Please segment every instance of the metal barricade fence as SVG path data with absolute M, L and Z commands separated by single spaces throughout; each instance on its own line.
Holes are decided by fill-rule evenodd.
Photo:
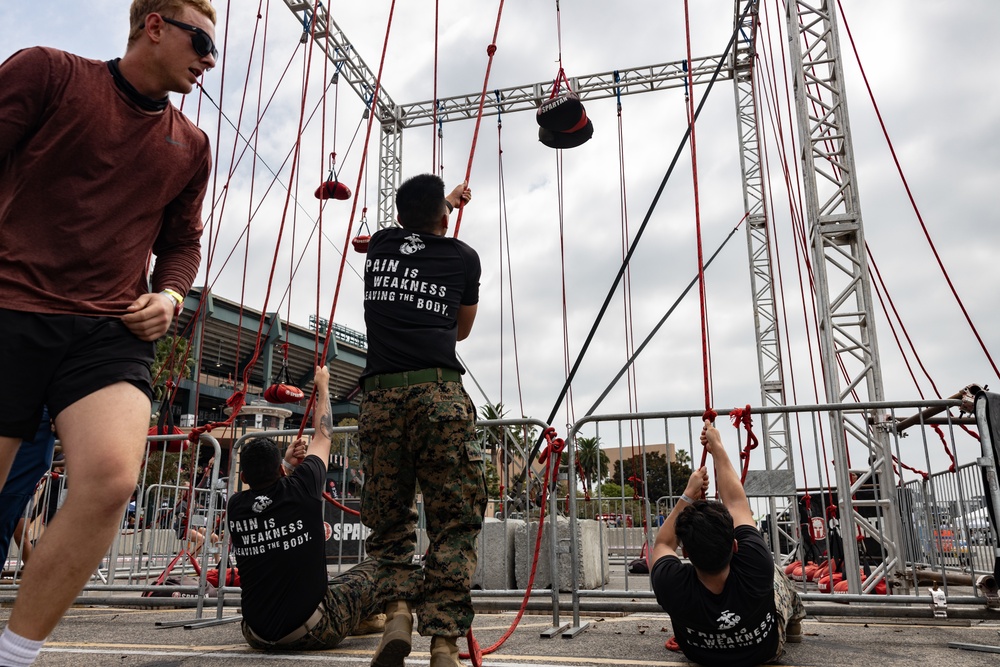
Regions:
M 801 560 L 805 550 L 803 535 L 827 555 L 836 555 L 836 546 L 857 549 L 863 580 L 889 580 L 889 596 L 844 594 L 819 591 L 818 584 L 803 575 L 795 584 L 807 602 L 913 603 L 927 609 L 930 599 L 925 587 L 933 580 L 951 583 L 949 602 L 979 606 L 985 601 L 973 584 L 976 576 L 990 569 L 996 542 L 985 518 L 974 512 L 985 513 L 980 465 L 981 446 L 974 436 L 963 433 L 949 410 L 963 405 L 957 400 L 924 401 L 755 408 L 755 415 L 787 413 L 795 424 L 788 449 L 782 452 L 752 451 L 746 486 L 754 515 L 778 563 L 787 564 Z M 571 530 L 573 628 L 563 635 L 571 636 L 582 629 L 578 616 L 582 600 L 625 596 L 642 604 L 653 600 L 648 575 L 630 576 L 626 563 L 638 555 L 635 546 L 654 542 L 660 510 L 666 517 L 701 457 L 700 433 L 703 410 L 594 416 L 580 420 L 569 430 L 568 441 L 595 438 L 620 461 L 613 485 L 598 485 L 599 493 L 581 497 L 577 484 L 569 484 L 570 521 L 581 524 L 596 517 L 599 530 L 592 544 L 585 543 L 582 529 Z M 848 451 L 854 461 L 835 461 L 828 440 L 831 416 L 848 410 L 857 415 L 856 422 L 886 431 L 894 459 L 895 479 L 885 480 L 864 441 L 870 434 L 853 434 L 861 444 Z M 610 552 L 611 580 L 595 588 L 581 585 L 578 574 L 585 575 L 589 549 Z M 886 527 L 895 520 L 905 527 L 905 562 L 886 564 L 883 549 Z M 921 434 L 919 439 L 893 428 L 902 419 L 931 410 L 943 411 L 941 436 L 931 433 L 923 418 L 915 418 Z M 746 435 L 727 426 L 722 415 L 717 423 L 733 464 L 740 470 Z M 826 509 L 831 506 L 855 509 L 861 518 L 851 522 L 856 534 L 840 541 L 828 534 L 838 529 L 837 512 Z M 643 534 L 635 537 L 624 531 L 609 536 L 607 514 L 630 512 Z M 834 466 L 845 465 L 852 487 L 839 489 Z M 931 528 L 933 519 L 952 517 L 952 530 Z M 567 468 L 575 470 L 577 450 L 569 446 Z M 931 468 L 927 480 L 903 466 Z M 606 488 L 616 492 L 612 505 L 599 491 Z M 956 471 L 946 472 L 950 463 L 945 450 L 955 457 Z M 594 473 L 601 480 L 606 474 L 598 459 Z M 878 500 L 879 493 L 889 497 L 887 502 Z M 646 510 L 649 497 L 658 499 Z M 766 434 L 757 433 L 763 445 Z M 662 465 L 672 456 L 673 465 Z
M 908 560 L 917 568 L 934 570 L 944 574 L 950 571 L 958 570 L 969 573 L 972 578 L 992 571 L 996 541 L 984 502 L 984 493 L 980 467 L 974 462 L 957 467 L 957 471 L 931 474 L 928 478 L 909 482 L 900 491 L 901 505 L 908 508 L 913 523 L 905 523 Z
M 11 575 L 14 585 L 19 580 L 25 557 L 30 553 L 32 544 L 39 539 L 47 524 L 52 518 L 66 495 L 66 476 L 62 468 L 64 462 L 56 461 L 38 482 L 18 524 L 15 528 L 3 568 L 6 574 Z
M 570 636 L 581 630 L 580 608 L 602 606 L 625 611 L 656 608 L 647 573 L 630 573 L 628 564 L 651 551 L 660 512 L 666 517 L 687 481 L 684 473 L 700 460 L 701 410 L 595 416 L 580 420 L 570 428 L 554 494 L 548 494 L 546 525 L 531 604 L 538 608 L 548 596 L 554 621 L 549 635 L 564 631 L 558 612 L 572 606 L 574 628 L 564 634 Z M 952 604 L 982 604 L 970 579 L 988 569 L 988 556 L 996 546 L 996 537 L 979 516 L 983 493 L 978 464 L 979 444 L 950 427 L 943 446 L 925 433 L 918 444 L 889 429 L 894 455 L 912 467 L 938 468 L 925 479 L 911 472 L 901 485 L 898 477 L 890 482 L 896 492 L 890 507 L 869 502 L 859 544 L 868 550 L 862 561 L 875 573 L 882 563 L 877 534 L 888 519 L 902 521 L 905 539 L 902 587 L 889 596 L 820 594 L 815 581 L 795 582 L 806 601 L 928 604 L 927 581 L 941 579 Z M 199 563 L 197 584 L 170 589 L 192 597 L 144 602 L 196 607 L 199 620 L 205 603 L 216 606 L 215 619 L 222 619 L 224 606 L 238 605 L 238 588 L 222 585 L 210 595 L 205 576 L 210 567 L 230 565 L 225 499 L 239 489 L 238 452 L 248 438 L 267 435 L 286 445 L 296 430 L 251 433 L 235 441 L 225 471 L 220 473 L 221 452 L 216 439 L 202 435 L 202 446 L 212 446 L 215 458 L 207 487 L 194 490 L 191 529 L 205 528 L 204 543 L 188 558 L 174 516 L 190 485 L 177 482 L 182 464 L 157 443 L 183 440 L 183 436 L 153 436 L 133 505 L 122 514 L 122 533 L 81 596 L 83 602 L 112 603 L 116 596 L 146 594 L 167 567 L 182 575 L 194 574 L 193 560 Z M 543 467 L 524 464 L 547 424 L 530 418 L 477 421 L 493 492 L 479 544 L 479 563 L 473 578 L 476 605 L 509 607 L 524 596 L 534 548 L 542 493 Z M 788 412 L 796 420 L 796 439 L 783 463 L 797 481 L 778 496 L 779 483 L 750 494 L 751 507 L 780 562 L 801 560 L 804 550 L 800 512 L 804 495 L 813 497 L 812 519 L 824 517 L 823 508 L 841 501 L 832 472 L 832 455 L 824 449 L 823 433 L 829 429 L 829 415 L 844 406 L 820 405 L 761 409 L 760 413 Z M 354 509 L 363 479 L 354 426 L 335 428 L 328 477 L 340 502 Z M 328 565 L 338 573 L 363 559 L 366 530 L 357 518 L 337 509 L 329 515 Z M 599 480 L 588 499 L 581 486 L 573 441 L 594 436 L 620 460 L 613 486 L 599 484 L 610 475 L 607 463 L 588 461 L 582 474 Z M 957 408 L 958 401 L 858 404 L 851 409 L 888 412 L 888 423 L 933 404 Z M 744 433 L 731 431 L 720 421 L 720 429 L 735 466 L 740 464 L 735 449 L 743 447 Z M 761 452 L 751 452 L 750 474 L 767 478 L 774 468 Z M 850 471 L 882 483 L 864 457 L 858 457 Z M 947 447 L 956 459 L 956 472 L 945 472 L 940 448 Z M 851 502 L 866 503 L 863 485 L 843 493 Z M 416 554 L 425 552 L 428 541 L 420 523 Z M 654 451 L 673 458 L 665 473 Z M 827 552 L 834 541 L 825 536 L 815 541 Z M 0 586 L 0 595 L 17 589 L 17 578 L 12 586 Z
M 132 501 L 128 503 L 119 520 L 120 530 L 108 552 L 80 594 L 80 602 L 114 602 L 116 597 L 126 594 L 138 595 L 163 591 L 155 583 L 169 566 L 180 576 L 195 574 L 194 561 L 199 560 L 198 584 L 180 587 L 174 591 L 190 595 L 199 607 L 207 591 L 205 573 L 218 560 L 220 551 L 219 541 L 212 539 L 213 531 L 219 528 L 224 505 L 225 485 L 219 485 L 220 445 L 212 436 L 202 435 L 198 447 L 211 447 L 214 464 L 207 470 L 206 487 L 195 486 L 192 493 L 190 480 L 183 479 L 182 470 L 190 454 L 177 455 L 168 448 L 185 449 L 186 435 L 150 437 Z M 57 513 L 56 498 L 62 499 L 72 480 L 67 474 L 54 477 L 50 474 L 36 494 L 41 504 L 27 507 L 25 514 L 31 532 L 25 538 L 38 539 L 44 529 L 44 521 Z M 6 565 L 14 567 L 12 584 L 0 585 L 0 596 L 16 594 L 20 581 L 19 550 L 10 549 Z M 190 522 L 174 515 L 181 504 L 191 506 Z M 181 535 L 182 525 L 188 529 Z

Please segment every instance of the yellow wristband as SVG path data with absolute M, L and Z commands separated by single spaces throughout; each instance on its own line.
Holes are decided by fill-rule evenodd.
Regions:
M 184 298 L 177 292 L 171 289 L 164 289 L 160 292 L 166 295 L 174 301 L 176 306 L 180 306 L 183 304 Z

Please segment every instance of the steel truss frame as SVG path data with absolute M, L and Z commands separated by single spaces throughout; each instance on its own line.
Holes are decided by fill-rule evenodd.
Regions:
M 401 180 L 401 135 L 404 128 L 432 125 L 436 120 L 442 123 L 473 119 L 478 115 L 481 92 L 438 99 L 435 115 L 435 100 L 406 104 L 396 104 L 383 86 L 379 88 L 378 99 L 372 100 L 377 77 L 352 46 L 344 33 L 321 4 L 313 13 L 313 3 L 307 0 L 283 0 L 319 47 L 340 69 L 340 75 L 363 101 L 372 108 L 382 128 L 380 151 L 378 222 L 380 228 L 394 225 L 394 193 Z M 636 94 L 685 86 L 687 75 L 686 60 L 618 70 L 570 78 L 570 87 L 584 99 L 598 99 L 614 97 L 620 88 L 621 95 Z M 524 85 L 497 89 L 500 101 L 484 105 L 483 114 L 489 116 L 517 111 L 535 111 L 541 102 L 548 98 L 552 80 Z M 716 55 L 693 60 L 690 69 L 694 84 L 708 83 L 723 57 Z M 719 79 L 731 78 L 731 68 L 724 66 Z
M 770 224 L 764 184 L 754 74 L 756 56 L 759 0 L 735 0 L 735 27 L 741 34 L 736 43 L 733 62 L 733 76 L 746 221 L 746 232 L 755 325 L 761 404 L 765 407 L 786 405 L 781 348 L 770 249 Z M 789 445 L 789 418 L 787 412 L 763 414 L 761 420 L 766 470 L 788 470 L 794 474 L 794 462 Z M 769 500 L 770 522 L 770 542 L 777 558 L 782 538 L 794 545 L 797 553 L 799 544 L 797 503 L 790 497 L 771 496 Z
M 891 448 L 885 412 L 877 412 L 871 424 L 851 403 L 885 401 L 875 330 L 875 322 L 839 40 L 834 3 L 827 0 L 796 0 L 786 3 L 786 18 L 795 84 L 795 103 L 802 157 L 807 222 L 812 253 L 826 400 L 845 406 L 843 411 L 831 413 L 830 422 L 844 551 L 845 577 L 852 593 L 862 592 L 859 555 L 853 540 L 859 528 L 879 542 L 884 554 L 883 564 L 864 583 L 864 592 L 886 577 L 905 587 L 904 565 L 898 545 L 902 545 L 902 528 L 897 509 Z M 863 468 L 856 471 L 849 470 L 848 444 L 865 453 Z M 853 494 L 864 485 L 875 489 L 872 501 L 852 500 Z M 875 507 L 878 526 L 857 511 L 860 506 Z
M 801 144 L 809 148 L 802 153 L 807 216 L 814 261 L 826 399 L 846 407 L 831 416 L 831 434 L 845 550 L 845 570 L 851 593 L 860 593 L 859 557 L 852 541 L 858 526 L 880 540 L 885 556 L 884 566 L 865 582 L 865 591 L 889 575 L 905 586 L 899 549 L 902 531 L 896 508 L 888 430 L 882 414 L 870 425 L 849 404 L 884 400 L 862 226 L 837 29 L 833 9 L 828 0 L 788 1 L 786 15 L 795 81 L 796 110 Z M 722 78 L 734 79 L 747 227 L 762 403 L 766 406 L 784 405 L 785 396 L 772 274 L 753 76 L 758 0 L 735 0 L 735 14 L 747 39 L 739 42 L 731 63 L 723 63 Z M 343 78 L 375 114 L 380 126 L 378 226 L 394 225 L 394 195 L 401 179 L 403 129 L 477 117 L 480 92 L 405 105 L 395 103 L 383 86 L 375 100 L 376 77 L 323 6 L 304 0 L 283 0 L 304 27 L 304 31 L 337 67 Z M 571 79 L 571 87 L 584 99 L 600 99 L 620 94 L 634 94 L 683 86 L 688 76 L 685 60 L 594 74 Z M 768 470 L 794 469 L 786 414 L 764 419 L 765 456 Z M 499 102 L 484 106 L 484 115 L 535 109 L 548 95 L 550 80 L 500 90 Z M 875 486 L 875 499 L 856 503 L 876 506 L 879 520 L 876 526 L 857 512 L 850 496 L 863 485 Z M 695 84 L 707 82 L 721 62 L 721 55 L 691 61 L 691 78 Z M 861 444 L 872 464 L 854 475 L 847 465 L 848 440 Z M 788 509 L 793 517 L 796 510 L 772 499 L 772 517 Z M 795 542 L 796 531 L 786 524 L 780 528 Z M 773 527 L 771 543 L 778 539 L 778 527 Z

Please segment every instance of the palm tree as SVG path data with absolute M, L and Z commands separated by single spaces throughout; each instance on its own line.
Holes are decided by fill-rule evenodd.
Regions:
M 600 437 L 576 437 L 577 458 L 580 468 L 583 469 L 585 489 L 589 496 L 593 483 L 599 483 L 608 476 L 609 464 L 609 459 L 607 455 L 600 447 Z
M 490 453 L 490 460 L 496 468 L 498 464 L 500 445 L 502 444 L 504 436 L 504 428 L 499 426 L 479 427 L 484 449 L 488 449 Z M 502 403 L 492 404 L 487 403 L 480 408 L 481 417 L 485 420 L 496 420 L 503 419 L 506 413 Z
M 529 450 L 537 436 L 537 430 L 534 426 L 526 427 L 512 425 L 510 426 L 482 426 L 478 427 L 485 448 L 490 449 L 492 462 L 499 468 L 502 464 L 500 454 L 503 450 L 503 458 L 509 462 L 513 460 L 521 460 L 519 450 Z M 485 420 L 498 420 L 507 418 L 508 412 L 502 403 L 491 404 L 487 403 L 480 408 L 480 417 Z
M 188 354 L 188 340 L 180 336 L 171 335 L 159 339 L 156 344 L 155 357 L 151 367 L 151 376 L 153 381 L 154 401 L 159 402 L 166 398 L 166 384 L 168 380 L 176 385 L 180 380 L 190 378 L 194 367 L 194 361 Z

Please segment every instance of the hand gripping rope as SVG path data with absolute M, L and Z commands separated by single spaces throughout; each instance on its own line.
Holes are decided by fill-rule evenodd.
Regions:
M 707 406 L 702 416 L 702 421 L 708 421 L 714 424 L 717 414 L 715 410 Z M 703 449 L 701 460 L 699 467 L 704 467 L 706 464 L 708 451 L 707 447 Z M 706 382 L 706 402 L 708 402 L 709 397 L 708 395 L 709 391 L 707 387 L 707 380 Z

